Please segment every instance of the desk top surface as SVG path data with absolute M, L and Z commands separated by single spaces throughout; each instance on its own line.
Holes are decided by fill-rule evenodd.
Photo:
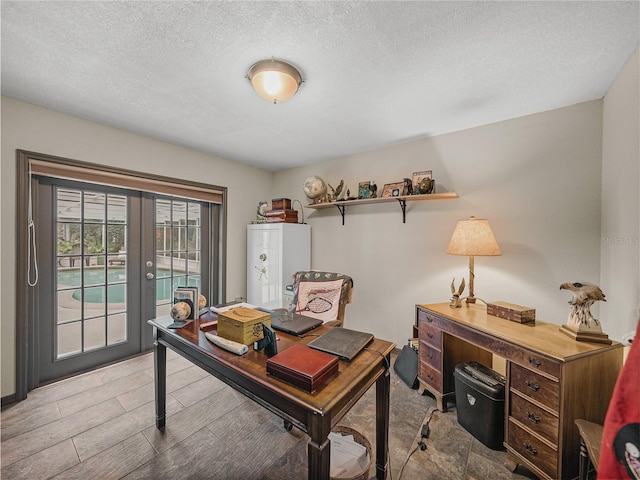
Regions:
M 464 305 L 460 308 L 451 308 L 448 303 L 418 305 L 419 307 L 436 313 L 460 324 L 474 329 L 518 346 L 530 349 L 560 360 L 567 360 L 614 348 L 621 348 L 621 343 L 615 342 L 611 345 L 577 341 L 562 333 L 559 325 L 537 320 L 533 322 L 523 324 L 487 314 L 487 306 L 478 304 Z
M 188 348 L 205 354 L 211 362 L 212 367 L 228 367 L 259 385 L 278 395 L 293 401 L 305 407 L 306 409 L 323 413 L 343 403 L 346 396 L 363 387 L 368 388 L 382 372 L 385 361 L 383 357 L 389 355 L 395 346 L 394 343 L 376 338 L 350 362 L 339 360 L 339 374 L 322 388 L 313 394 L 266 374 L 266 365 L 267 355 L 261 351 L 255 351 L 251 345 L 246 354 L 239 356 L 218 347 L 208 340 L 199 327 L 201 322 L 209 322 L 216 316 L 208 314 L 200 320 L 196 320 L 187 326 L 179 329 L 170 329 L 166 327 L 174 321 L 171 317 L 162 317 L 151 320 L 148 323 L 162 331 L 162 335 L 171 337 L 179 341 Z M 306 344 L 318 336 L 336 327 L 321 326 L 301 337 L 297 337 L 281 332 L 276 332 L 279 352 L 295 344 Z M 215 329 L 207 331 L 216 333 Z

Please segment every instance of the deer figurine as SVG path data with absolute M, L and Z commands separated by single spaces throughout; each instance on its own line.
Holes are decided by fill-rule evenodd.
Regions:
M 462 304 L 461 298 L 460 298 L 466 286 L 464 277 L 463 279 L 457 291 L 456 292 L 455 285 L 455 276 L 452 281 L 451 286 L 452 297 L 450 303 L 450 308 L 461 308 Z

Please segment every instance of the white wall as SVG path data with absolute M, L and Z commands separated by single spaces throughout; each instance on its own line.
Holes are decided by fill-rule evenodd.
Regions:
M 15 285 L 16 272 L 15 251 L 16 149 L 21 149 L 167 176 L 175 175 L 178 168 L 181 178 L 228 187 L 227 299 L 246 294 L 246 224 L 254 218 L 258 201 L 270 197 L 273 178 L 272 173 L 191 150 L 112 128 L 7 98 L 2 96 L 1 202 L 2 230 L 0 235 L 1 269 L 1 358 L 2 362 L 1 397 L 15 393 Z
M 637 50 L 614 82 L 604 99 L 603 118 L 602 218 L 602 240 L 601 250 L 602 260 L 600 285 L 608 300 L 600 309 L 604 331 L 618 339 L 635 331 L 640 314 L 640 146 L 639 138 L 640 126 L 640 77 L 639 54 Z
M 394 203 L 348 207 L 344 227 L 336 209 L 316 211 L 305 209 L 305 218 L 312 227 L 312 267 L 351 274 L 355 280 L 354 303 L 347 308 L 347 326 L 369 331 L 402 345 L 411 334 L 416 303 L 448 302 L 450 296 L 449 283 L 468 275 L 467 258 L 446 255 L 446 247 L 457 220 L 473 215 L 489 219 L 504 254 L 500 257 L 476 257 L 476 296 L 489 301 L 502 300 L 535 307 L 538 319 L 563 325 L 567 318 L 569 294 L 557 290 L 561 282 L 581 280 L 600 284 L 608 299 L 591 308 L 611 337 L 618 340 L 636 324 L 639 302 L 640 253 L 638 227 L 640 220 L 638 131 L 638 55 L 637 51 L 603 101 L 595 101 L 431 138 L 420 139 L 379 150 L 326 161 L 273 174 L 208 155 L 111 128 L 2 97 L 2 130 L 0 210 L 2 217 L 0 236 L 2 398 L 15 392 L 15 248 L 16 148 L 170 176 L 179 160 L 182 177 L 224 186 L 229 188 L 227 299 L 245 294 L 245 226 L 254 216 L 258 200 L 282 197 L 306 201 L 301 184 L 310 174 L 319 174 L 334 186 L 343 178 L 355 193 L 359 181 L 374 179 L 380 188 L 419 170 L 432 169 L 440 191 L 457 191 L 459 199 L 407 204 L 407 223 L 402 225 L 400 207 Z
M 400 206 L 394 203 L 348 207 L 343 227 L 337 209 L 305 210 L 305 218 L 312 227 L 312 268 L 340 271 L 354 277 L 354 302 L 346 308 L 346 326 L 369 331 L 402 346 L 410 336 L 415 319 L 415 303 L 449 302 L 451 280 L 468 276 L 468 258 L 446 254 L 447 245 L 457 220 L 471 216 L 489 219 L 503 253 L 501 257 L 475 257 L 475 295 L 487 301 L 502 300 L 536 308 L 538 319 L 558 324 L 566 323 L 570 295 L 558 288 L 562 282 L 579 280 L 597 283 L 600 278 L 600 236 L 602 100 L 586 103 L 436 137 L 420 139 L 403 144 L 276 173 L 274 196 L 300 199 L 308 204 L 301 187 L 305 177 L 316 173 L 335 186 L 342 177 L 354 192 L 358 181 L 374 179 L 381 191 L 383 183 L 397 182 L 414 171 L 432 169 L 439 191 L 455 191 L 460 199 L 412 203 L 407 205 L 407 223 L 402 224 Z

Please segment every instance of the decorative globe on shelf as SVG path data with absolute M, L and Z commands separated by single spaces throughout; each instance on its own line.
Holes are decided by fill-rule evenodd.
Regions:
M 170 312 L 170 316 L 176 321 L 180 321 L 187 320 L 191 313 L 191 308 L 189 304 L 185 302 L 176 302 L 172 307 Z
M 206 305 L 207 304 L 207 300 L 205 296 L 201 294 L 199 294 L 198 297 L 198 306 L 199 310 L 203 309 Z
M 303 186 L 303 190 L 306 196 L 311 200 L 313 204 L 318 203 L 326 202 L 327 184 L 320 176 L 314 175 L 307 178 L 304 182 Z

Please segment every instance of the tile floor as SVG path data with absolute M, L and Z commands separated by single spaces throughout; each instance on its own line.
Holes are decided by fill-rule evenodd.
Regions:
M 167 424 L 164 434 L 155 428 L 153 377 L 153 354 L 148 354 L 36 389 L 24 401 L 6 408 L 1 412 L 1 479 L 61 479 L 247 479 L 272 480 L 306 478 L 306 435 L 295 429 L 287 433 L 280 419 L 176 354 L 168 351 Z M 407 386 L 391 371 L 390 454 L 390 480 L 428 479 L 522 479 L 535 477 L 525 469 L 512 473 L 502 466 L 507 453 L 488 449 L 458 425 L 454 408 L 445 414 L 435 410 L 435 399 Z M 351 410 L 341 423 L 360 432 L 369 439 L 375 453 L 375 386 Z M 426 451 L 417 446 L 423 423 L 432 414 Z M 373 464 L 368 474 L 372 479 L 376 470 Z

